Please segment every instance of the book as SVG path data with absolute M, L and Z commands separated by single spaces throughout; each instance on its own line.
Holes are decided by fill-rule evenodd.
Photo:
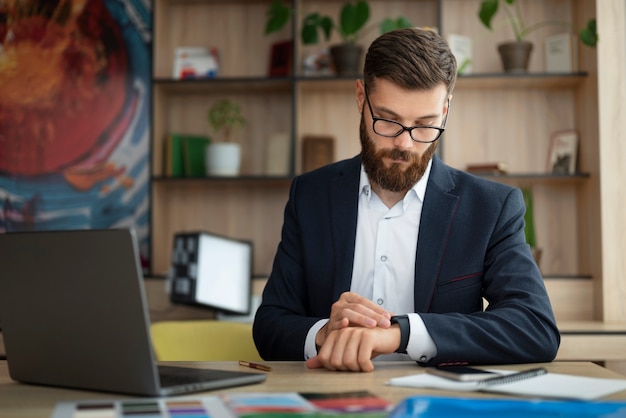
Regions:
M 459 417 L 470 418 L 532 417 L 537 418 L 571 417 L 582 418 L 605 418 L 625 416 L 626 412 L 626 401 L 606 401 L 602 402 L 594 401 L 548 400 L 493 399 L 425 396 L 413 396 L 403 400 L 394 408 L 388 416 L 390 418 L 455 418 Z
M 546 37 L 544 42 L 545 52 L 546 72 L 551 73 L 569 73 L 577 71 L 578 65 L 577 40 L 574 35 L 568 33 L 564 33 Z
M 172 177 L 180 177 L 184 176 L 184 162 L 181 135 L 169 135 L 164 142 L 163 162 L 164 166 L 163 171 L 164 175 Z
M 206 176 L 205 150 L 210 141 L 209 137 L 194 135 L 180 135 L 180 139 L 182 144 L 182 148 L 184 164 L 184 175 L 188 177 L 202 177 Z
M 505 379 L 502 383 L 485 385 L 478 381 L 460 382 L 426 373 L 394 378 L 388 381 L 388 385 L 395 386 L 438 389 L 461 392 L 466 391 L 478 391 L 531 397 L 588 400 L 597 399 L 626 389 L 626 379 L 613 379 L 586 377 L 553 373 L 546 373 L 522 379 Z M 513 372 L 501 370 L 491 370 L 504 376 L 509 375 L 514 376 Z

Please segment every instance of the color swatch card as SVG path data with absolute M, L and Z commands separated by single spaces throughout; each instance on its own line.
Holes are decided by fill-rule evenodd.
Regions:
M 160 399 L 137 399 L 102 401 L 59 402 L 56 406 L 51 418 L 237 418 L 234 414 L 225 406 L 217 396 L 209 396 L 200 398 Z
M 193 398 L 132 399 L 124 400 L 65 402 L 59 402 L 50 418 L 228 418 L 286 416 L 331 417 L 346 414 L 350 416 L 357 414 L 364 418 L 379 418 L 386 417 L 393 405 L 389 402 L 366 391 L 353 391 L 347 392 L 313 393 L 260 393 L 240 392 Z

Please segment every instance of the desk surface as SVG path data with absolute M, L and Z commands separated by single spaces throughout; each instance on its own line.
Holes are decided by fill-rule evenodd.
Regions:
M 323 370 L 310 370 L 305 367 L 304 362 L 265 362 L 273 368 L 264 383 L 226 389 L 218 391 L 196 393 L 188 396 L 200 396 L 225 392 L 335 392 L 366 389 L 394 403 L 398 402 L 407 397 L 419 394 L 428 395 L 454 396 L 453 392 L 384 386 L 390 378 L 420 373 L 424 370 L 411 362 L 384 362 L 376 363 L 376 370 L 371 373 L 334 372 Z M 22 384 L 12 381 L 8 374 L 7 362 L 3 360 L 0 364 L 0 418 L 49 418 L 57 402 L 66 401 L 113 399 L 127 399 L 131 397 L 117 394 L 94 392 Z M 545 367 L 551 372 L 593 377 L 624 378 L 624 376 L 589 362 L 554 362 L 540 365 Z M 251 369 L 243 368 L 235 362 L 189 362 L 180 364 L 201 368 L 241 370 L 251 371 Z M 457 395 L 492 398 L 507 396 L 493 394 L 464 392 Z M 497 366 L 497 368 L 516 370 L 538 366 L 539 365 L 524 365 Z M 626 390 L 605 398 L 626 400 Z

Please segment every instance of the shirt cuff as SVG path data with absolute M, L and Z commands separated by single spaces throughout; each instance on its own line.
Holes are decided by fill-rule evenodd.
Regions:
M 330 320 L 328 319 L 321 319 L 312 326 L 308 332 L 305 340 L 304 353 L 304 359 L 306 360 L 317 355 L 317 350 L 315 342 L 315 338 L 320 329 Z
M 416 313 L 409 313 L 408 315 L 410 326 L 410 334 L 407 349 L 407 354 L 414 360 L 425 364 L 437 355 L 437 350 L 436 346 L 424 324 L 422 318 Z

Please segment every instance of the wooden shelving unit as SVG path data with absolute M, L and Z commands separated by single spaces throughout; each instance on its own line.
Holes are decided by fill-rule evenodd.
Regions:
M 255 274 L 268 275 L 278 240 L 290 179 L 301 170 L 301 139 L 306 135 L 334 135 L 336 161 L 359 153 L 358 129 L 360 114 L 354 99 L 354 77 L 304 77 L 298 63 L 315 48 L 298 43 L 299 22 L 297 18 L 280 33 L 264 36 L 265 14 L 271 0 L 176 0 L 156 0 L 155 5 L 153 104 L 153 173 L 152 267 L 154 274 L 163 274 L 168 268 L 172 233 L 186 229 L 205 229 L 255 242 Z M 565 74 L 544 73 L 543 37 L 563 31 L 562 27 L 548 27 L 529 36 L 535 46 L 528 74 L 503 74 L 495 46 L 511 36 L 505 29 L 488 32 L 475 17 L 480 0 L 370 0 L 373 22 L 383 17 L 407 16 L 415 25 L 435 27 L 445 36 L 452 33 L 469 34 L 475 42 L 472 73 L 458 77 L 448 127 L 439 149 L 445 162 L 462 170 L 470 162 L 507 161 L 511 175 L 491 177 L 496 181 L 534 188 L 538 244 L 543 248 L 541 267 L 551 292 L 584 308 L 567 310 L 567 320 L 598 320 L 608 317 L 626 320 L 625 308 L 617 307 L 607 289 L 605 251 L 611 251 L 601 219 L 607 197 L 599 191 L 608 174 L 601 162 L 604 137 L 599 137 L 599 73 L 609 71 L 605 49 L 579 46 L 579 70 Z M 168 132 L 206 133 L 205 113 L 211 103 L 225 95 L 241 102 L 251 121 L 243 137 L 244 161 L 240 179 L 167 179 L 162 173 L 162 143 Z M 171 75 L 174 47 L 185 45 L 216 46 L 220 52 L 219 78 L 207 80 L 173 80 Z M 527 1 L 526 21 L 563 20 L 582 26 L 599 11 L 605 16 L 614 5 L 585 0 Z M 550 133 L 567 129 L 578 130 L 580 141 L 579 174 L 564 177 L 545 174 Z M 288 174 L 274 178 L 263 173 L 267 136 L 279 131 L 289 133 L 292 139 Z M 271 45 L 286 39 L 294 39 L 293 72 L 287 77 L 267 78 Z M 343 1 L 335 0 L 289 0 L 299 17 L 313 10 L 336 16 Z M 360 42 L 366 46 L 379 34 L 373 29 Z M 613 283 L 625 294 L 623 277 Z

